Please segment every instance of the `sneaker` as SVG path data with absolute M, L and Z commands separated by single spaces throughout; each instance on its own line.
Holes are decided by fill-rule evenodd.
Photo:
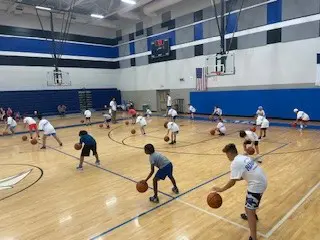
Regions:
M 179 189 L 177 187 L 173 187 L 172 190 L 175 194 L 179 194 Z
M 263 160 L 262 157 L 259 157 L 257 160 L 257 162 L 261 164 Z
M 173 141 L 173 144 L 176 144 L 176 141 Z
M 173 141 L 168 144 L 172 145 L 174 144 L 174 143 Z
M 159 198 L 155 196 L 151 197 L 150 196 L 149 200 L 154 203 L 159 203 Z
M 243 213 L 240 215 L 243 220 L 248 220 L 247 215 L 244 213 Z M 259 221 L 258 217 L 259 216 L 255 215 L 256 216 L 256 220 Z
M 61 143 L 58 145 L 63 146 L 63 144 Z
M 250 235 L 249 240 L 253 240 L 253 239 Z
M 100 166 L 100 161 L 96 161 L 95 164 L 95 165 Z
M 46 149 L 46 146 L 43 146 L 39 149 Z
M 261 140 L 262 137 L 261 136 L 257 139 Z
M 83 167 L 78 166 L 76 169 L 80 171 L 83 171 Z

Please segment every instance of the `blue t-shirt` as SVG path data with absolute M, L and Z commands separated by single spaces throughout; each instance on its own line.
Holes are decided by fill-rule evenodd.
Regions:
M 83 134 L 80 138 L 80 142 L 81 144 L 84 143 L 86 145 L 92 145 L 90 146 L 96 145 L 96 142 L 94 138 L 88 134 L 84 135 Z

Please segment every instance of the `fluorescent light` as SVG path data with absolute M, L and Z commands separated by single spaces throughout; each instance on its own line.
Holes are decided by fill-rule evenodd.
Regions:
M 136 5 L 136 1 L 132 0 L 121 0 L 122 2 L 134 5 L 135 3 Z
M 95 14 L 91 14 L 91 17 L 96 18 L 102 19 L 105 17 L 103 15 Z
M 40 6 L 36 6 L 36 9 L 48 11 L 51 11 L 51 8 L 44 7 Z

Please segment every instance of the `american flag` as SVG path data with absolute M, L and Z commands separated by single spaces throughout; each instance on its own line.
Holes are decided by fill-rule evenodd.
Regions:
M 204 91 L 207 90 L 207 79 L 205 75 L 205 71 L 204 68 L 196 68 L 196 90 L 200 91 Z

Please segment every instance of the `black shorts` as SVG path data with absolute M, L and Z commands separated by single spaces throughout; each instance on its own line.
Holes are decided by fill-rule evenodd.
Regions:
M 248 140 L 247 139 L 244 143 L 245 145 L 250 144 L 252 144 L 252 141 Z M 259 141 L 254 141 L 254 145 L 257 146 L 259 145 Z
M 260 203 L 263 193 L 253 193 L 248 191 L 247 193 L 245 207 L 248 209 L 254 210 L 259 208 Z
M 131 116 L 134 118 L 136 118 L 136 114 L 135 114 Z
M 84 145 L 84 147 L 82 149 L 81 156 L 90 156 L 90 151 L 92 151 L 94 156 L 95 155 L 97 154 L 97 149 L 96 145 Z
M 105 123 L 110 123 L 111 121 L 111 119 L 107 119 L 106 121 L 105 119 Z
M 171 118 L 175 121 L 177 117 L 178 116 L 174 116 Z
M 86 117 L 86 120 L 91 120 L 91 117 Z

